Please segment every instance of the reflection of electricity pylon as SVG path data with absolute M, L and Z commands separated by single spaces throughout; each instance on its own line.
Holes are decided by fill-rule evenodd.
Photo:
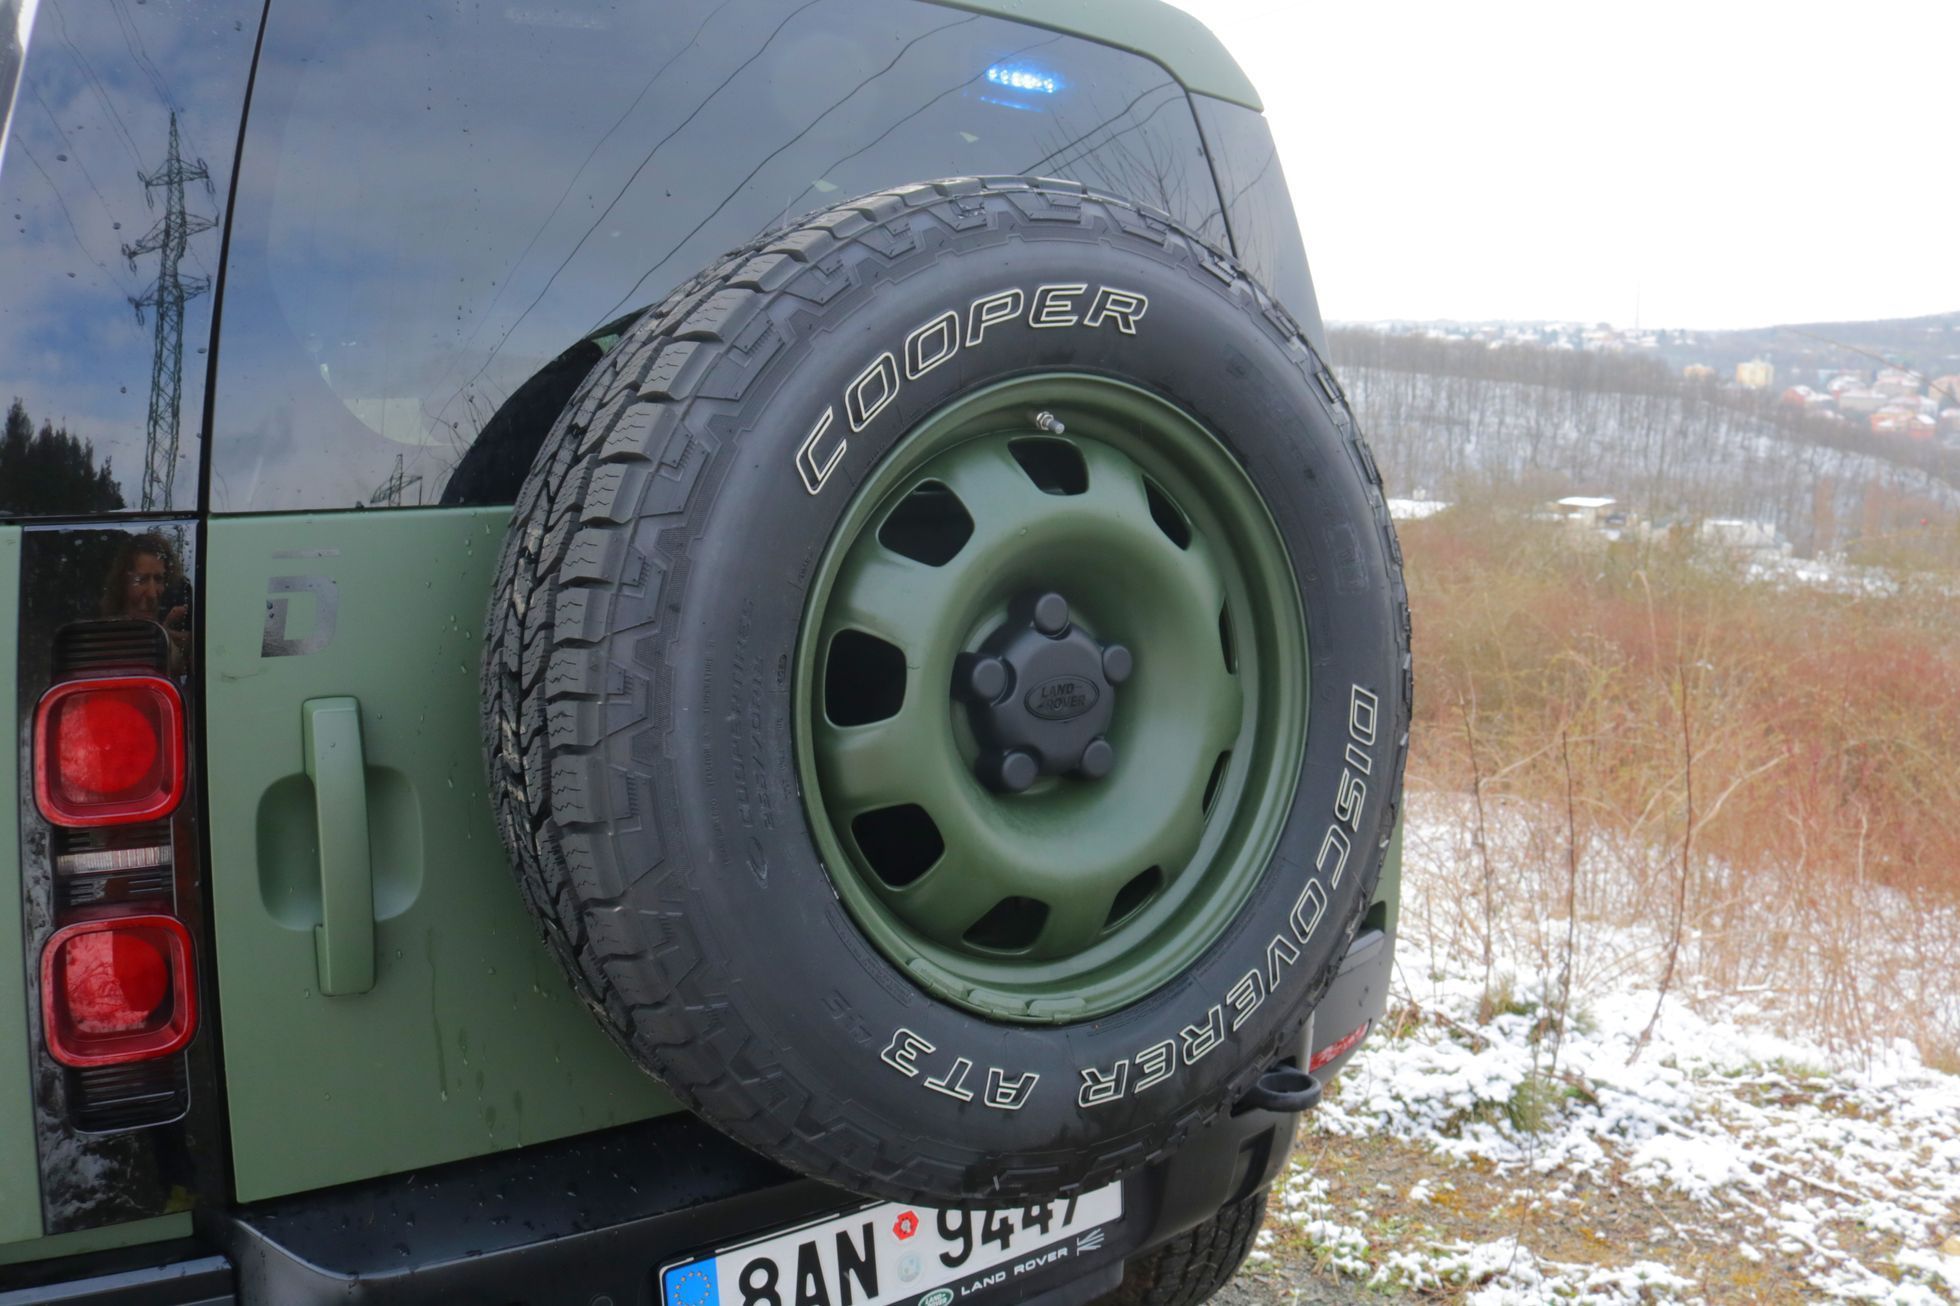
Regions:
M 367 502 L 374 506 L 400 507 L 404 490 L 421 482 L 423 478 L 420 473 L 404 475 L 404 456 L 398 453 L 392 475 L 375 490 Z
M 146 203 L 154 207 L 152 192 L 159 187 L 165 191 L 165 210 L 158 222 L 137 242 L 121 249 L 134 272 L 137 256 L 154 253 L 161 258 L 157 278 L 147 292 L 130 300 L 141 323 L 145 307 L 155 308 L 156 322 L 141 507 L 145 510 L 170 508 L 179 441 L 184 306 L 187 300 L 209 290 L 209 278 L 179 276 L 179 264 L 186 254 L 188 237 L 215 227 L 216 219 L 186 214 L 183 189 L 187 181 L 203 181 L 208 194 L 212 189 L 205 162 L 186 163 L 180 156 L 177 118 L 171 113 L 169 147 L 164 166 L 156 172 L 138 175 L 146 190 Z

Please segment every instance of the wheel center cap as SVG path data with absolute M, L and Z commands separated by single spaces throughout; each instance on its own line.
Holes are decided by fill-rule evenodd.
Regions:
M 983 750 L 975 771 L 996 792 L 1020 792 L 1042 775 L 1068 774 L 1092 781 L 1105 777 L 1114 766 L 1114 751 L 1105 734 L 1114 712 L 1115 690 L 1133 671 L 1133 656 L 1123 644 L 1100 644 L 1073 623 L 1066 598 L 1053 591 L 1023 595 L 1012 604 L 1009 618 L 986 637 L 978 651 L 959 655 L 951 693 L 967 705 L 970 724 Z

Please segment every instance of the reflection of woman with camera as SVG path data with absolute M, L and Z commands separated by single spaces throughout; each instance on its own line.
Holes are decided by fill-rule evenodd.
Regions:
M 129 536 L 119 547 L 105 581 L 101 607 L 102 615 L 153 621 L 162 626 L 170 643 L 170 669 L 173 675 L 182 673 L 189 636 L 190 600 L 189 586 L 178 565 L 175 549 L 163 535 L 152 531 Z

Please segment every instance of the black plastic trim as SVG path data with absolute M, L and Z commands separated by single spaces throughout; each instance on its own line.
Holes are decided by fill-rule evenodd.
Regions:
M 1321 1101 L 1323 1086 L 1312 1073 L 1282 1062 L 1268 1070 L 1247 1093 L 1240 1106 L 1269 1111 L 1298 1113 L 1313 1109 Z
M 231 1261 L 184 1241 L 0 1269 L 0 1306 L 182 1306 L 236 1306 Z
M 1377 929 L 1365 929 L 1355 937 L 1327 994 L 1317 1007 L 1309 1027 L 1308 1043 L 1315 1053 L 1332 1046 L 1359 1027 L 1379 1021 L 1385 1013 L 1394 960 L 1394 934 Z M 1323 1088 L 1330 1085 L 1356 1053 L 1359 1043 L 1313 1072 Z

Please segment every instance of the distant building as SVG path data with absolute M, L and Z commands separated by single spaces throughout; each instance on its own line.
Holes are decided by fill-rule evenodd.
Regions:
M 1839 392 L 1836 397 L 1838 409 L 1843 415 L 1864 416 L 1876 413 L 1888 403 L 1885 397 L 1872 390 L 1860 388 L 1850 388 Z
M 1589 539 L 1620 540 L 1629 533 L 1640 534 L 1646 529 L 1635 514 L 1618 506 L 1616 499 L 1610 497 L 1568 496 L 1548 505 L 1541 517 L 1561 522 Z
M 1935 378 L 1930 384 L 1929 389 L 1932 396 L 1942 408 L 1954 407 L 1960 409 L 1960 373 Z
M 1754 359 L 1737 365 L 1735 371 L 1735 379 L 1738 384 L 1749 389 L 1766 390 L 1774 384 L 1775 369 L 1767 360 Z
M 1570 496 L 1558 500 L 1550 507 L 1561 520 L 1587 525 L 1598 525 L 1611 513 L 1618 500 L 1610 497 Z
M 1782 538 L 1773 524 L 1749 520 L 1716 518 L 1703 520 L 1698 526 L 1697 537 L 1703 543 L 1720 549 L 1739 559 L 1772 556 L 1789 556 L 1793 551 L 1791 543 Z
M 1654 526 L 1634 512 L 1619 505 L 1615 498 L 1599 496 L 1569 496 L 1549 504 L 1533 515 L 1538 520 L 1559 522 L 1570 530 L 1575 540 L 1590 547 L 1627 539 L 1644 540 L 1652 537 Z
M 1682 373 L 1683 380 L 1690 384 L 1712 384 L 1718 375 L 1713 367 L 1699 363 L 1693 363 L 1684 367 Z
M 1888 368 L 1878 371 L 1871 388 L 1879 394 L 1888 398 L 1904 398 L 1919 395 L 1924 379 L 1917 373 L 1903 369 Z
M 1918 404 L 1895 403 L 1886 405 L 1868 418 L 1873 435 L 1930 441 L 1935 437 L 1938 427 L 1937 422 L 1931 415 L 1921 412 Z
M 1797 385 L 1785 389 L 1779 399 L 1779 404 L 1787 408 L 1809 412 L 1830 411 L 1834 402 L 1834 396 L 1828 393 L 1817 391 L 1806 385 Z

